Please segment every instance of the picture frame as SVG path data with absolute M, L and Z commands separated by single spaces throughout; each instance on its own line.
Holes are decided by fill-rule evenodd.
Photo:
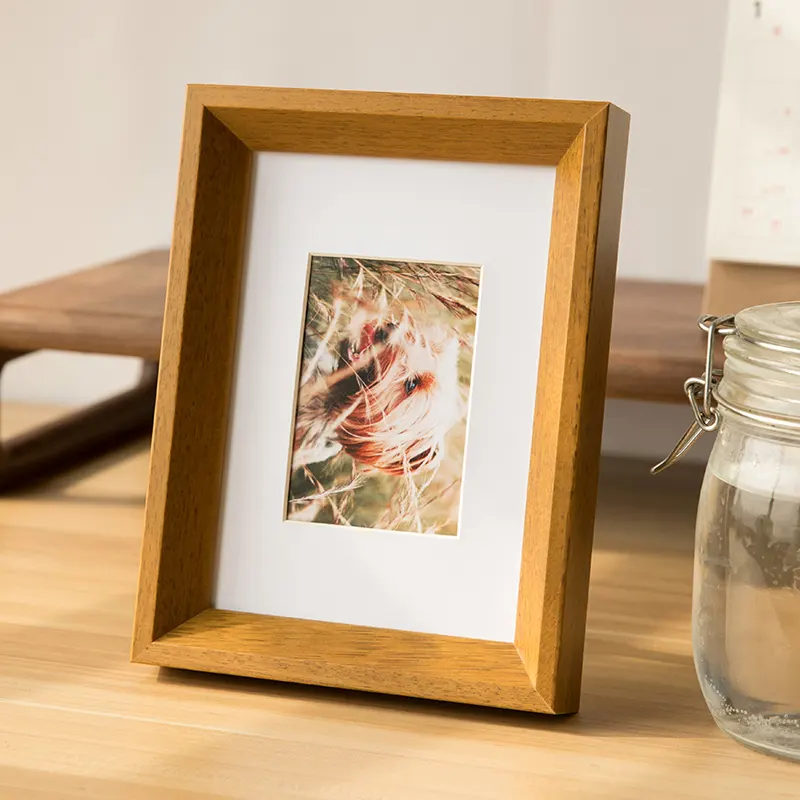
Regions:
M 629 116 L 611 103 L 506 98 L 201 85 L 188 87 L 131 658 L 138 663 L 555 714 L 575 712 L 579 706 L 586 608 Z M 237 379 L 260 369 L 255 358 L 242 365 L 242 310 L 249 303 L 244 264 L 253 254 L 254 153 L 340 158 L 333 167 L 350 169 L 356 157 L 363 177 L 402 160 L 404 172 L 415 164 L 501 165 L 501 170 L 543 166 L 554 172 L 545 267 L 536 272 L 543 288 L 542 318 L 531 339 L 539 343 L 531 437 L 521 445 L 529 466 L 527 476 L 514 469 L 521 518 L 511 638 L 507 641 L 218 608 L 214 602 L 222 518 L 231 502 L 226 484 L 235 418 Z M 445 537 L 366 532 L 370 539 L 404 536 L 415 545 Z M 502 198 L 476 198 L 477 213 L 494 214 Z M 309 548 L 299 556 L 311 565 L 315 553 Z M 518 252 L 519 269 L 535 272 Z M 407 253 L 368 252 L 383 259 Z M 467 451 L 467 463 L 485 458 Z M 477 335 L 491 337 L 491 323 Z

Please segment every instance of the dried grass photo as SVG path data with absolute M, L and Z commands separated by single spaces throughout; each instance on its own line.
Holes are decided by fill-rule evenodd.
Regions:
M 287 506 L 287 519 L 366 528 L 450 535 L 457 534 L 480 279 L 480 266 L 321 255 L 310 256 L 302 351 L 299 370 Z

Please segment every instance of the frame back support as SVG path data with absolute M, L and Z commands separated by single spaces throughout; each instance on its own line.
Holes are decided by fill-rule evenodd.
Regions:
M 187 99 L 132 653 L 133 660 L 144 663 L 554 713 L 572 712 L 578 709 L 589 572 L 628 126 L 628 114 L 607 103 L 208 86 L 191 86 Z M 211 606 L 231 390 L 234 373 L 240 287 L 253 151 L 261 150 L 557 166 L 515 642 L 494 642 L 223 611 Z

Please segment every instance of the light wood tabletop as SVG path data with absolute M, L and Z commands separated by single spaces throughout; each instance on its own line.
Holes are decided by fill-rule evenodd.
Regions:
M 682 464 L 657 479 L 648 476 L 645 463 L 606 461 L 603 466 L 592 580 L 582 711 L 576 716 L 559 719 L 371 695 L 170 671 L 128 663 L 147 464 L 146 442 L 40 489 L 0 499 L 0 797 L 11 800 L 75 798 L 172 800 L 228 798 L 358 800 L 517 800 L 576 798 L 795 798 L 800 767 L 751 752 L 720 734 L 705 710 L 693 672 L 689 635 L 693 517 L 700 472 Z M 4 422 L 13 429 L 42 422 L 49 410 L 11 407 Z

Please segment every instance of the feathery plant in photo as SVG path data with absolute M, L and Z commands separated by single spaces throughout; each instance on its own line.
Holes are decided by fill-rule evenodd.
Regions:
M 457 534 L 469 395 L 481 269 L 475 266 L 315 255 L 311 257 L 287 513 L 290 519 L 360 527 L 445 534 Z

